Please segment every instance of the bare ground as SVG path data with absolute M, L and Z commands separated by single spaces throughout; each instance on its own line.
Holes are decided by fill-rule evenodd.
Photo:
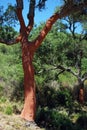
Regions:
M 21 119 L 19 115 L 14 115 L 16 114 L 10 115 L 6 115 L 0 112 L 0 130 L 32 130 L 30 128 L 26 128 L 25 125 L 25 121 L 22 119 Z M 39 130 L 46 130 L 44 128 L 40 128 Z M 33 130 L 34 130 L 34 129 L 33 128 Z M 36 130 L 36 129 L 35 128 L 35 130 Z

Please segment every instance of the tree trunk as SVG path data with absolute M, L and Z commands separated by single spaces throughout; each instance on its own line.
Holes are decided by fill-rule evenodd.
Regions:
M 34 121 L 35 117 L 36 101 L 35 92 L 35 88 L 34 73 L 34 69 L 32 63 L 33 55 L 33 51 L 30 50 L 30 47 L 28 42 L 25 42 L 26 40 L 22 43 L 22 60 L 23 64 L 24 76 L 24 107 L 21 113 L 21 117 L 25 119 L 30 121 Z
M 55 14 L 51 17 L 50 17 L 46 23 L 45 27 L 41 30 L 40 34 L 38 35 L 34 41 L 30 42 L 28 40 L 28 36 L 30 32 L 29 31 L 31 31 L 32 26 L 31 24 L 28 28 L 28 31 L 27 29 L 25 26 L 24 19 L 23 21 L 22 13 L 21 9 L 19 9 L 17 14 L 20 22 L 21 27 L 20 32 L 21 32 L 20 36 L 21 34 L 21 39 L 20 41 L 22 45 L 22 60 L 23 64 L 24 76 L 24 97 L 25 95 L 24 100 L 24 107 L 21 113 L 21 117 L 25 119 L 26 120 L 33 121 L 35 120 L 36 106 L 36 97 L 35 88 L 34 73 L 34 69 L 32 63 L 34 53 L 39 47 L 43 41 L 47 34 L 51 29 L 52 26 L 56 21 L 59 17 L 59 15 L 57 14 Z
M 80 88 L 79 93 L 79 101 L 82 105 L 84 102 L 84 89 L 82 88 Z
M 24 103 L 24 107 L 21 114 L 21 117 L 25 119 L 30 121 L 34 121 L 35 120 L 36 106 L 36 97 L 35 88 L 34 73 L 34 69 L 32 63 L 34 53 L 39 46 L 40 46 L 47 34 L 51 29 L 52 26 L 59 17 L 59 15 L 57 14 L 55 14 L 47 21 L 45 26 L 35 40 L 31 42 L 28 42 L 28 37 L 26 31 L 26 27 L 24 32 L 24 29 L 22 31 L 21 29 L 21 33 L 22 39 L 21 37 L 22 51 L 22 60 L 23 64 L 24 76 L 24 96 L 25 94 Z M 24 28 L 24 26 L 22 27 Z
M 84 83 L 80 83 L 79 87 L 80 86 L 78 97 L 79 99 L 79 101 L 82 105 L 84 102 Z

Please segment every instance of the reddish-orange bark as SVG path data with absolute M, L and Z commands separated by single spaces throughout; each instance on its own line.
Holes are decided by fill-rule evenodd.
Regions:
M 34 73 L 34 69 L 32 63 L 33 55 L 33 51 L 31 51 L 29 47 L 30 47 L 28 41 L 25 40 L 27 39 L 25 39 L 22 44 L 22 60 L 23 64 L 24 76 L 24 92 L 25 100 L 24 107 L 21 114 L 21 117 L 27 120 L 31 120 L 30 121 L 34 120 L 35 116 L 36 103 L 35 88 Z
M 24 22 L 21 23 L 22 28 L 21 29 L 21 35 L 18 37 L 21 39 L 22 49 L 22 59 L 24 74 L 24 97 L 25 95 L 24 102 L 24 107 L 21 114 L 21 117 L 27 120 L 31 121 L 35 120 L 36 106 L 36 98 L 35 87 L 34 74 L 34 70 L 32 62 L 33 58 L 33 56 L 36 50 L 40 45 L 44 39 L 47 34 L 50 30 L 53 24 L 58 18 L 59 17 L 58 14 L 56 14 L 52 16 L 47 22 L 45 26 L 39 35 L 33 42 L 29 42 L 28 40 L 27 31 L 23 31 L 26 30 L 27 30 L 27 27 L 25 30 L 24 26 Z M 23 17 L 18 17 L 21 18 L 20 22 L 21 20 L 22 22 L 22 18 Z M 29 31 L 29 25 L 28 27 L 28 31 Z
M 79 93 L 79 101 L 82 105 L 84 102 L 84 89 L 82 88 L 80 88 Z

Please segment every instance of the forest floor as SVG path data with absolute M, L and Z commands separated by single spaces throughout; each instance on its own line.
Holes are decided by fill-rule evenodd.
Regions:
M 0 130 L 33 130 L 28 127 L 25 127 L 25 120 L 21 119 L 19 115 L 12 114 L 12 115 L 6 115 L 6 114 L 0 112 Z M 39 130 L 45 130 L 44 128 L 40 128 Z M 33 129 L 34 130 L 34 129 Z M 36 129 L 35 130 L 36 130 Z
M 9 108 L 12 108 L 11 107 L 16 109 L 14 110 L 20 110 L 17 112 L 20 112 L 21 111 L 21 107 L 23 107 L 19 104 L 21 103 L 14 103 L 6 101 L 5 102 L 1 102 L 0 105 L 0 130 L 36 130 L 36 129 L 32 128 L 34 129 L 32 129 L 28 127 L 25 126 L 25 122 L 26 124 L 25 120 L 21 119 L 20 115 L 18 115 L 20 114 L 16 112 L 18 111 L 14 111 L 13 109 L 12 113 L 13 112 L 12 114 L 6 112 L 9 112 L 9 111 L 6 110 L 10 110 L 10 111 L 11 113 L 11 109 Z M 76 107 L 76 104 L 73 112 L 69 117 L 71 120 L 71 121 L 74 125 L 75 126 L 77 127 L 78 125 L 82 127 L 83 128 L 84 125 L 84 129 L 81 129 L 82 130 L 87 130 L 87 104 L 83 106 L 82 107 L 78 105 Z M 67 115 L 67 111 L 68 113 L 67 109 L 61 107 L 61 110 L 60 108 L 58 112 L 60 112 L 58 113 L 65 115 L 63 114 Z M 62 119 L 58 118 L 59 124 L 61 127 L 60 121 L 65 121 L 66 125 L 65 123 L 66 126 L 71 123 L 69 122 L 67 122 L 69 121 L 65 118 Z M 41 128 L 37 129 L 38 130 L 47 130 L 48 126 L 47 128 Z M 52 129 L 54 128 L 50 129 L 48 130 L 54 130 Z M 48 122 L 50 121 L 46 122 L 46 123 L 50 123 Z M 14 106 L 15 106 L 17 107 L 13 107 Z M 79 122 L 76 121 L 78 120 Z M 8 107 L 9 109 L 7 109 Z M 8 115 L 9 114 L 11 115 Z

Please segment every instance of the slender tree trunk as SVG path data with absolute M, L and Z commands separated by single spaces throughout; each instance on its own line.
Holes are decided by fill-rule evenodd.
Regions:
M 84 102 L 84 83 L 80 83 L 79 87 L 80 86 L 78 97 L 80 103 L 83 104 Z
M 31 42 L 28 42 L 28 38 L 26 32 L 25 34 L 26 30 L 26 27 L 24 32 L 24 30 L 23 29 L 21 41 L 22 45 L 22 60 L 23 64 L 24 76 L 24 93 L 25 97 L 24 101 L 25 99 L 24 107 L 21 114 L 21 117 L 27 120 L 31 121 L 35 120 L 36 106 L 36 99 L 35 88 L 34 73 L 34 69 L 32 64 L 33 56 L 36 50 L 37 49 L 38 49 L 41 44 L 49 31 L 50 31 L 52 26 L 59 17 L 59 15 L 57 14 L 55 14 L 47 21 L 45 26 L 35 40 Z
M 80 88 L 79 93 L 79 102 L 82 104 L 84 104 L 84 89 L 82 88 Z
M 22 45 L 22 60 L 23 64 L 24 76 L 24 97 L 25 95 L 24 100 L 24 107 L 21 113 L 21 117 L 29 121 L 33 121 L 35 120 L 36 106 L 36 97 L 35 88 L 34 73 L 34 69 L 32 63 L 34 53 L 39 47 L 43 41 L 47 34 L 51 29 L 52 26 L 56 21 L 59 17 L 59 15 L 57 14 L 55 14 L 47 20 L 45 27 L 42 29 L 40 33 L 34 41 L 30 42 L 28 40 L 28 35 L 29 35 L 27 31 L 29 31 L 26 27 L 25 28 L 25 24 L 22 16 L 22 11 L 23 10 L 19 9 L 17 14 L 20 22 L 21 27 L 20 32 L 21 32 L 20 36 L 21 34 L 21 39 L 20 41 Z M 30 29 L 31 31 L 31 25 L 27 28 L 29 29 L 30 26 Z
M 21 117 L 25 119 L 30 121 L 34 121 L 35 117 L 36 107 L 36 101 L 35 92 L 35 88 L 34 73 L 34 69 L 32 63 L 33 56 L 33 52 L 31 52 L 31 49 L 30 51 L 28 40 L 26 43 L 25 41 L 27 40 L 23 41 L 22 46 L 22 60 L 23 64 L 24 76 L 24 107 L 21 114 Z

